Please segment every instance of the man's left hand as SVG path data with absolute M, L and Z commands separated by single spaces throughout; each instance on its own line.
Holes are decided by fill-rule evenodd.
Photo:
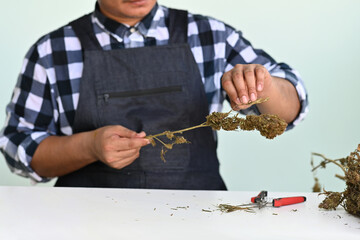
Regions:
M 235 110 L 245 109 L 249 105 L 243 105 L 256 100 L 261 97 L 265 97 L 264 92 L 271 87 L 272 82 L 272 78 L 270 74 L 264 66 L 257 64 L 237 64 L 233 69 L 225 73 L 222 78 L 222 87 L 227 93 L 230 99 L 231 107 Z

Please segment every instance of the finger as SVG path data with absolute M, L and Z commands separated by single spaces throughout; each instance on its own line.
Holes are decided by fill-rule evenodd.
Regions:
M 139 153 L 140 149 L 138 148 L 139 149 L 134 149 L 118 151 L 113 151 L 106 153 L 102 161 L 107 164 L 110 165 L 115 165 L 117 164 L 125 159 L 131 158 L 135 156 L 139 156 Z
M 133 155 L 129 157 L 125 158 L 122 159 L 109 165 L 110 166 L 117 169 L 121 169 L 129 165 L 135 161 L 139 156 L 139 152 L 138 154 Z
M 257 91 L 261 92 L 263 90 L 265 78 L 265 74 L 267 70 L 262 66 L 256 66 L 255 70 L 256 78 L 256 85 L 257 85 L 256 87 Z
M 141 133 L 137 133 L 135 137 L 143 138 L 146 137 L 146 133 L 143 131 L 139 132 Z
M 149 139 L 143 138 L 119 138 L 116 140 L 114 140 L 115 149 L 118 151 L 120 151 L 134 149 L 140 148 L 149 144 L 151 144 L 150 143 Z
M 240 109 L 239 107 L 240 105 L 241 104 L 236 104 L 232 101 L 230 101 L 230 103 L 232 110 L 237 111 L 241 110 Z
M 125 150 L 119 151 L 115 154 L 116 158 L 121 159 L 129 158 L 135 155 L 138 155 L 140 150 L 140 148 L 135 149 Z
M 244 75 L 245 81 L 247 85 L 248 93 L 249 96 L 251 101 L 255 101 L 257 99 L 256 84 L 256 80 L 255 76 L 254 69 L 251 65 L 246 65 L 244 68 Z
M 232 81 L 236 89 L 237 94 L 242 104 L 244 104 L 248 103 L 249 98 L 247 86 L 244 79 L 243 70 L 244 70 L 242 66 L 238 67 L 240 65 L 238 65 L 233 69 L 232 74 Z
M 228 72 L 224 74 L 222 78 L 222 86 L 224 90 L 225 90 L 229 97 L 230 101 L 236 105 L 237 105 L 241 104 L 240 100 L 238 97 L 238 95 L 235 87 L 233 83 L 231 78 L 231 74 Z

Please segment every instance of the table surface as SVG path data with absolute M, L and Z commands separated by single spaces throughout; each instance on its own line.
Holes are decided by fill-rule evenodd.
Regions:
M 334 211 L 321 210 L 317 207 L 324 197 L 314 193 L 297 193 L 269 192 L 267 197 L 307 196 L 307 202 L 277 208 L 271 207 L 256 209 L 254 213 L 239 211 L 228 213 L 223 213 L 216 209 L 218 204 L 229 204 L 233 205 L 249 203 L 251 198 L 259 192 L 217 191 L 150 190 L 144 189 L 116 189 L 80 188 L 24 187 L 0 187 L 0 239 L 8 240 L 19 239 L 120 239 L 251 239 L 360 239 L 360 218 L 350 215 L 341 208 Z

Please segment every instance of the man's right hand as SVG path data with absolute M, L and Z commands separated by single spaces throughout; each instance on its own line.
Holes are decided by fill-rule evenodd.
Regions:
M 124 127 L 119 125 L 113 126 L 106 126 L 98 129 L 93 132 L 94 133 L 92 150 L 95 157 L 104 163 L 113 168 L 120 169 L 125 167 L 132 163 L 136 159 L 138 158 L 141 147 L 149 144 L 151 142 L 144 137 L 146 136 L 145 132 L 137 133 Z
M 30 164 L 33 170 L 42 177 L 58 177 L 73 172 L 86 166 L 87 165 L 99 160 L 113 168 L 120 169 L 132 163 L 139 156 L 139 152 L 142 147 L 150 143 L 148 139 L 145 138 L 146 134 L 144 132 L 138 133 L 118 125 L 103 127 L 93 131 L 77 133 L 69 136 L 49 136 L 40 143 L 35 152 Z

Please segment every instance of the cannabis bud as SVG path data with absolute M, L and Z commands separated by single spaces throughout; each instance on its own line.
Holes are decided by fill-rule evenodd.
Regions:
M 269 139 L 272 139 L 279 135 L 280 135 L 286 130 L 287 124 L 284 120 L 279 118 L 277 115 L 267 114 L 261 114 L 260 116 L 252 115 L 250 115 L 246 116 L 246 119 L 241 119 L 240 122 L 240 128 L 243 130 L 253 130 L 255 129 L 259 131 L 261 135 Z
M 343 197 L 341 193 L 337 192 L 325 192 L 324 194 L 328 195 L 327 196 L 323 201 L 323 202 L 319 204 L 319 208 L 330 209 L 336 210 L 336 207 L 343 201 Z

